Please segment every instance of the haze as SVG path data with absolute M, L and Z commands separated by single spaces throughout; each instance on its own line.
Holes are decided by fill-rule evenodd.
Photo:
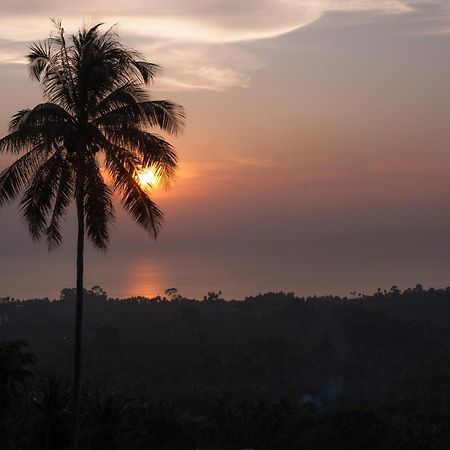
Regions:
M 183 295 L 199 297 L 209 290 L 222 290 L 226 298 L 238 298 L 264 291 L 295 291 L 298 295 L 367 292 L 396 285 L 402 288 L 420 283 L 437 287 L 450 284 L 450 8 L 447 1 L 310 0 L 212 1 L 154 1 L 104 2 L 39 1 L 1 2 L 0 47 L 0 129 L 4 135 L 10 116 L 19 109 L 36 104 L 41 97 L 38 85 L 29 79 L 24 59 L 31 41 L 47 38 L 51 26 L 48 17 L 61 17 L 68 33 L 84 23 L 103 21 L 109 26 L 116 22 L 124 43 L 141 51 L 165 69 L 154 87 L 154 96 L 173 100 L 185 107 L 188 115 L 185 133 L 172 140 L 181 160 L 178 180 L 169 191 L 155 189 L 154 196 L 167 216 L 159 241 L 153 242 L 117 208 L 118 217 L 107 254 L 90 250 L 86 260 L 86 286 L 100 284 L 111 296 L 154 295 L 176 286 Z M 49 254 L 43 244 L 33 245 L 15 204 L 1 211 L 0 268 L 1 296 L 29 297 L 58 296 L 60 289 L 74 285 L 74 221 L 68 219 L 62 248 Z M 2 158 L 2 168 L 13 159 Z

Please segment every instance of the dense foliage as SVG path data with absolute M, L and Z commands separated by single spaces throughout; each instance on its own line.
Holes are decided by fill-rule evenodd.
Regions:
M 397 289 L 352 299 L 329 297 L 302 299 L 291 294 L 271 293 L 248 298 L 244 301 L 224 301 L 214 292 L 206 294 L 204 301 L 184 299 L 172 289 L 167 298 L 108 299 L 105 292 L 98 287 L 86 292 L 85 374 L 91 383 L 84 389 L 82 434 L 83 448 L 164 449 L 225 449 L 244 448 L 267 449 L 450 449 L 450 290 L 426 290 L 418 286 L 402 292 Z M 1 410 L 2 448 L 36 448 L 36 438 L 43 449 L 64 448 L 70 411 L 70 392 L 65 384 L 71 373 L 73 290 L 65 289 L 59 301 L 3 299 L 0 303 L 0 340 L 7 341 L 0 348 Z M 29 349 L 16 339 L 25 338 L 29 343 Z

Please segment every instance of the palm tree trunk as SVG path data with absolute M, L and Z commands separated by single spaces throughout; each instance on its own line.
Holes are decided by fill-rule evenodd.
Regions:
M 75 343 L 74 366 L 73 389 L 72 431 L 72 439 L 71 450 L 78 450 L 78 445 L 80 425 L 81 379 L 82 332 L 83 298 L 84 240 L 84 169 L 80 163 L 77 176 L 76 201 L 78 224 L 77 253 L 76 299 L 75 328 Z

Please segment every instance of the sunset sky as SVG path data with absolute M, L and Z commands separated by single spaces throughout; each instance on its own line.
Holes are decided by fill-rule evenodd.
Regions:
M 101 285 L 112 296 L 153 295 L 175 286 L 183 295 L 201 297 L 209 290 L 222 290 L 226 298 L 238 298 L 266 291 L 295 291 L 297 295 L 367 293 L 397 285 L 402 288 L 420 283 L 440 287 L 450 285 L 450 5 L 448 0 L 407 1 L 383 0 L 156 0 L 0 1 L 0 131 L 5 135 L 11 114 L 41 101 L 39 85 L 29 79 L 25 58 L 30 42 L 48 37 L 51 17 L 61 18 L 67 34 L 85 23 L 105 22 L 109 26 L 116 24 L 124 44 L 142 51 L 149 60 L 165 68 L 153 88 L 154 98 L 168 98 L 187 108 L 185 132 L 171 140 L 180 155 L 179 177 L 170 190 L 156 189 L 153 195 L 165 213 L 165 225 L 157 242 L 153 241 L 118 208 L 110 249 L 105 254 L 89 249 L 86 260 L 86 286 Z M 75 285 L 75 221 L 70 216 L 65 227 L 63 247 L 49 254 L 44 244 L 33 245 L 16 204 L 0 211 L 0 295 L 17 297 L 58 296 L 61 289 Z M 2 168 L 14 159 L 2 155 L 0 162 Z

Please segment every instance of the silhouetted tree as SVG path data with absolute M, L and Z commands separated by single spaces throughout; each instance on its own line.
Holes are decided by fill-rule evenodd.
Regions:
M 90 450 L 100 450 L 104 449 L 115 450 L 119 450 L 125 448 L 124 443 L 125 430 L 126 406 L 129 400 L 118 395 L 97 389 L 93 392 L 88 394 L 85 400 L 84 429 L 85 443 L 84 447 Z
M 20 428 L 21 418 L 22 415 L 20 410 L 23 405 L 22 401 L 26 394 L 26 387 L 32 376 L 32 367 L 35 363 L 35 356 L 26 350 L 26 342 L 21 340 L 9 342 L 0 342 L 0 448 L 6 450 L 14 447 L 13 442 L 17 436 Z
M 216 292 L 214 291 L 208 291 L 206 295 L 203 298 L 204 301 L 219 301 L 224 299 L 221 297 L 222 293 L 221 291 Z
M 135 221 L 156 237 L 161 224 L 163 214 L 137 179 L 137 172 L 141 167 L 152 166 L 157 174 L 167 179 L 174 176 L 177 158 L 171 145 L 163 139 L 148 131 L 149 127 L 156 126 L 169 133 L 176 133 L 182 124 L 183 109 L 170 101 L 152 101 L 144 85 L 153 80 L 159 66 L 148 62 L 138 53 L 123 46 L 112 28 L 102 33 L 99 25 L 81 30 L 67 41 L 60 23 L 56 23 L 56 33 L 46 41 L 33 44 L 28 55 L 30 74 L 42 84 L 45 102 L 30 109 L 24 109 L 15 114 L 10 122 L 9 134 L 0 140 L 0 152 L 25 153 L 20 158 L 0 174 L 0 205 L 4 205 L 25 189 L 21 201 L 21 208 L 33 239 L 45 237 L 50 248 L 59 244 L 62 238 L 60 224 L 72 199 L 75 199 L 78 220 L 74 382 L 73 395 L 73 450 L 77 449 L 81 384 L 81 352 L 83 293 L 83 261 L 85 232 L 96 248 L 106 249 L 109 238 L 109 226 L 113 219 L 112 189 L 121 193 L 123 206 L 133 217 Z M 112 187 L 108 186 L 101 170 L 102 163 L 112 181 Z
M 35 362 L 35 357 L 32 353 L 25 351 L 26 341 L 19 340 L 11 342 L 0 342 L 0 419 L 8 415 L 15 406 L 22 392 L 25 385 L 31 377 L 32 373 L 31 369 Z
M 69 392 L 59 378 L 52 376 L 45 380 L 45 384 L 41 393 L 33 397 L 33 404 L 34 408 L 33 419 L 31 423 L 31 434 L 33 445 L 36 450 L 60 450 L 66 448 L 69 441 L 70 431 L 70 409 L 69 411 L 70 396 Z

